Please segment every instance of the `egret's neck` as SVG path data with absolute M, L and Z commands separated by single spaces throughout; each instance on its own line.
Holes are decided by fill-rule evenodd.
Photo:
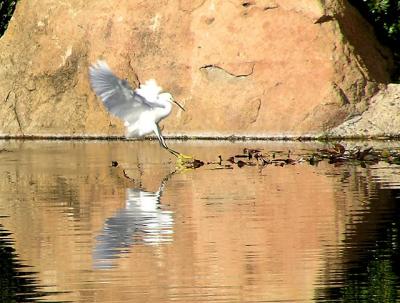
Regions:
M 158 117 L 157 122 L 162 119 L 166 117 L 170 114 L 172 109 L 172 105 L 171 103 L 167 101 L 168 102 L 163 102 L 162 107 L 156 107 L 157 119 Z
M 168 110 L 168 114 L 171 112 L 172 108 L 172 103 L 170 102 L 165 102 L 164 107 L 167 112 Z

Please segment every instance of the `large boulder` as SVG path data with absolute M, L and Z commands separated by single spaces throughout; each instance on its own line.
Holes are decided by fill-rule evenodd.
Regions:
M 119 76 L 128 79 L 134 85 L 154 77 L 164 89 L 169 91 L 187 108 L 186 112 L 175 110 L 164 123 L 165 133 L 179 135 L 300 135 L 320 133 L 338 125 L 351 115 L 363 112 L 367 108 L 368 100 L 378 89 L 380 85 L 388 82 L 391 64 L 390 55 L 377 42 L 369 25 L 346 0 L 329 1 L 261 0 L 226 1 L 205 0 L 147 1 L 127 1 L 70 0 L 65 2 L 54 0 L 20 0 L 8 29 L 0 41 L 0 135 L 122 135 L 124 131 L 123 123 L 108 114 L 90 89 L 88 78 L 88 66 L 99 58 L 104 59 Z

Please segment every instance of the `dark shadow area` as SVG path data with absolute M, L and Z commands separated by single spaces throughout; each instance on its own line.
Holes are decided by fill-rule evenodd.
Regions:
M 382 189 L 380 184 L 376 184 L 372 194 L 369 199 L 370 209 L 351 223 L 346 226 L 345 239 L 342 244 L 343 250 L 339 259 L 332 266 L 328 266 L 324 275 L 326 279 L 321 284 L 327 286 L 316 290 L 316 302 L 345 302 L 386 303 L 399 301 L 400 281 L 400 256 L 399 252 L 400 238 L 400 190 Z
M 388 47 L 392 50 L 394 57 L 395 65 L 392 77 L 392 81 L 400 84 L 400 7 L 400 2 L 397 0 L 348 0 L 352 5 L 358 9 L 363 16 L 373 27 L 378 40 L 384 45 Z
M 3 0 L 1 1 L 0 2 L 0 37 L 3 35 L 8 26 L 8 24 L 14 12 L 17 1 L 15 0 Z
M 41 291 L 37 279 L 35 278 L 36 272 L 28 271 L 29 267 L 21 263 L 13 247 L 13 241 L 9 232 L 0 224 L 0 303 L 7 303 L 38 302 L 46 296 L 51 294 Z

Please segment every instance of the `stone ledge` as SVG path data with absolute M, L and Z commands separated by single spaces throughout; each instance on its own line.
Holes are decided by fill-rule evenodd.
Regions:
M 400 138 L 400 84 L 389 84 L 386 88 L 380 91 L 374 96 L 371 99 L 367 110 L 360 115 L 353 117 L 325 134 L 327 137 L 348 138 Z

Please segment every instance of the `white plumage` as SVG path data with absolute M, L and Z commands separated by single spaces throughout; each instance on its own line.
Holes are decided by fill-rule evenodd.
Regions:
M 140 137 L 154 132 L 157 136 L 161 145 L 172 153 L 177 156 L 179 153 L 169 148 L 166 144 L 158 125 L 159 121 L 168 116 L 171 112 L 173 103 L 177 104 L 183 111 L 184 109 L 173 98 L 170 93 L 162 92 L 162 89 L 154 79 L 148 80 L 134 91 L 127 81 L 119 78 L 113 74 L 111 70 L 105 61 L 98 61 L 89 68 L 89 73 L 91 85 L 96 94 L 101 98 L 105 106 L 109 112 L 123 120 L 126 128 L 126 133 L 127 137 Z

